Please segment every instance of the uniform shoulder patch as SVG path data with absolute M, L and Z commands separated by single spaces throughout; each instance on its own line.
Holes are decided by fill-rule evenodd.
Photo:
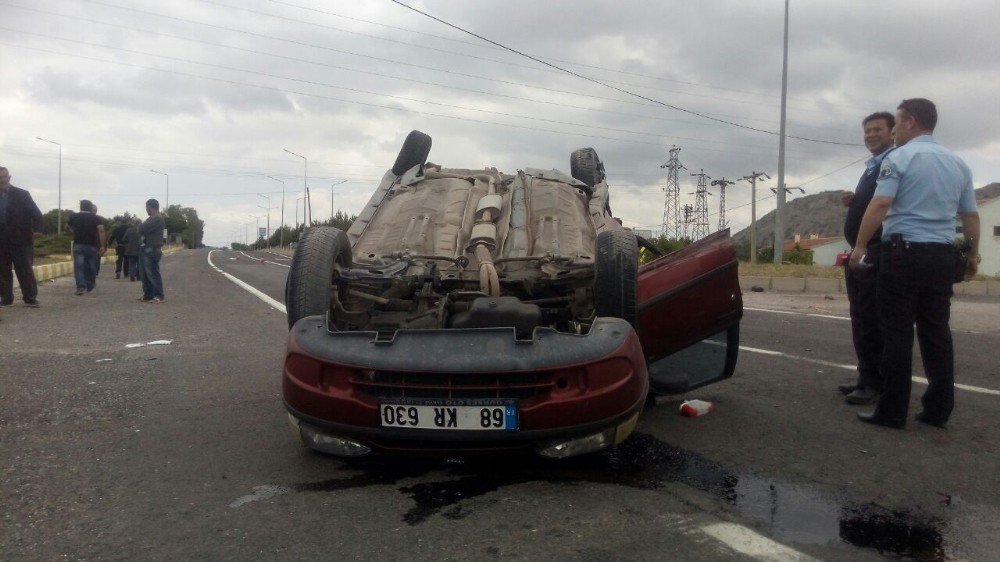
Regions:
M 890 162 L 883 162 L 880 169 L 879 178 L 887 178 L 895 174 L 895 170 Z

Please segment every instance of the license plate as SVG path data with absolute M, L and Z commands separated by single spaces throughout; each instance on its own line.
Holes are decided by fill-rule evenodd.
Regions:
M 495 430 L 516 430 L 518 423 L 518 410 L 515 402 L 509 401 L 478 401 L 472 400 L 458 401 L 448 400 L 432 401 L 423 401 L 397 400 L 380 404 L 381 427 L 482 431 Z

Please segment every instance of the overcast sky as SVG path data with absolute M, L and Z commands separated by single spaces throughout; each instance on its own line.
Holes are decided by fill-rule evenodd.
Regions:
M 509 53 L 386 0 L 341 2 L 313 0 L 0 0 L 0 164 L 10 168 L 13 184 L 29 189 L 44 212 L 57 206 L 58 147 L 35 139 L 41 137 L 63 144 L 62 207 L 75 209 L 79 198 L 92 198 L 106 217 L 128 211 L 142 215 L 146 198 L 166 199 L 166 178 L 149 170 L 169 173 L 170 203 L 194 207 L 206 222 L 205 244 L 222 245 L 242 238 L 270 201 L 272 229 L 280 223 L 281 182 L 285 185 L 285 223 L 295 223 L 296 198 L 302 197 L 304 162 L 283 148 L 307 157 L 314 219 L 328 219 L 332 208 L 358 213 L 410 130 L 419 129 L 433 136 L 432 161 L 454 167 L 495 166 L 510 173 L 525 167 L 568 169 L 569 154 L 575 148 L 593 146 L 604 160 L 612 190 L 612 208 L 627 226 L 657 229 L 662 219 L 666 153 L 673 144 L 681 148 L 683 203 L 693 203 L 694 171 L 732 180 L 759 169 L 773 176 L 758 192 L 758 214 L 773 210 L 778 161 L 778 136 L 716 122 L 645 101 Z M 789 48 L 788 134 L 838 144 L 788 139 L 785 183 L 812 192 L 854 188 L 865 157 L 860 120 L 871 111 L 892 110 L 905 97 L 928 97 L 939 106 L 937 138 L 967 160 L 977 187 L 1000 179 L 1000 1 L 791 1 Z M 768 132 L 779 129 L 783 2 L 779 0 L 476 2 L 429 0 L 410 3 L 452 23 L 578 73 L 678 107 Z M 742 181 L 727 189 L 727 217 L 734 232 L 749 224 L 749 186 Z M 718 189 L 711 189 L 712 231 L 717 226 Z

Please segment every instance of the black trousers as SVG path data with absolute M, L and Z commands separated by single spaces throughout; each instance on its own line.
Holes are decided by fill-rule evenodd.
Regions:
M 874 265 L 870 268 L 853 271 L 845 265 L 845 281 L 850 308 L 853 341 L 858 361 L 858 371 L 857 386 L 871 388 L 881 392 L 884 386 L 880 370 L 880 363 L 883 347 L 883 341 L 880 325 L 877 301 L 877 280 L 879 244 L 872 244 L 868 249 L 866 262 Z
M 925 371 L 929 384 L 922 398 L 924 412 L 935 420 L 946 421 L 954 408 L 954 355 L 950 325 L 950 300 L 953 293 L 952 276 L 955 262 L 954 247 L 949 244 L 908 244 L 904 242 L 883 243 L 878 275 L 879 314 L 884 341 L 881 369 L 886 382 L 876 410 L 887 417 L 901 419 L 907 416 L 911 387 L 914 323 Z
M 12 266 L 20 285 L 23 301 L 32 303 L 37 297 L 37 283 L 32 269 L 33 257 L 33 244 L 12 244 L 0 242 L 0 302 L 7 304 L 13 303 L 13 283 Z
M 115 271 L 116 275 L 121 274 L 123 269 L 123 265 L 125 261 L 124 248 L 123 246 L 118 246 L 116 249 L 116 254 Z M 126 272 L 128 271 L 126 266 Z

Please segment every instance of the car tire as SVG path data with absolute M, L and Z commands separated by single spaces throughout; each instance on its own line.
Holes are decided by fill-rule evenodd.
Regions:
M 315 315 L 325 315 L 330 307 L 330 290 L 336 268 L 350 268 L 352 264 L 351 248 L 347 235 L 339 229 L 333 227 L 321 226 L 307 229 L 297 245 L 286 283 L 286 309 L 289 328 L 302 318 Z
M 429 155 L 432 143 L 432 139 L 429 135 L 417 130 L 413 130 L 407 135 L 391 171 L 398 177 L 403 175 L 407 171 L 415 166 L 425 164 Z
M 600 317 L 615 317 L 624 319 L 635 327 L 637 319 L 637 293 L 638 247 L 635 235 L 631 231 L 621 230 L 602 231 L 597 237 L 596 248 L 594 286 L 594 300 L 596 315 Z
M 572 152 L 570 160 L 571 175 L 575 179 L 584 183 L 592 189 L 599 183 L 605 180 L 605 175 L 604 166 L 593 148 L 582 148 Z

